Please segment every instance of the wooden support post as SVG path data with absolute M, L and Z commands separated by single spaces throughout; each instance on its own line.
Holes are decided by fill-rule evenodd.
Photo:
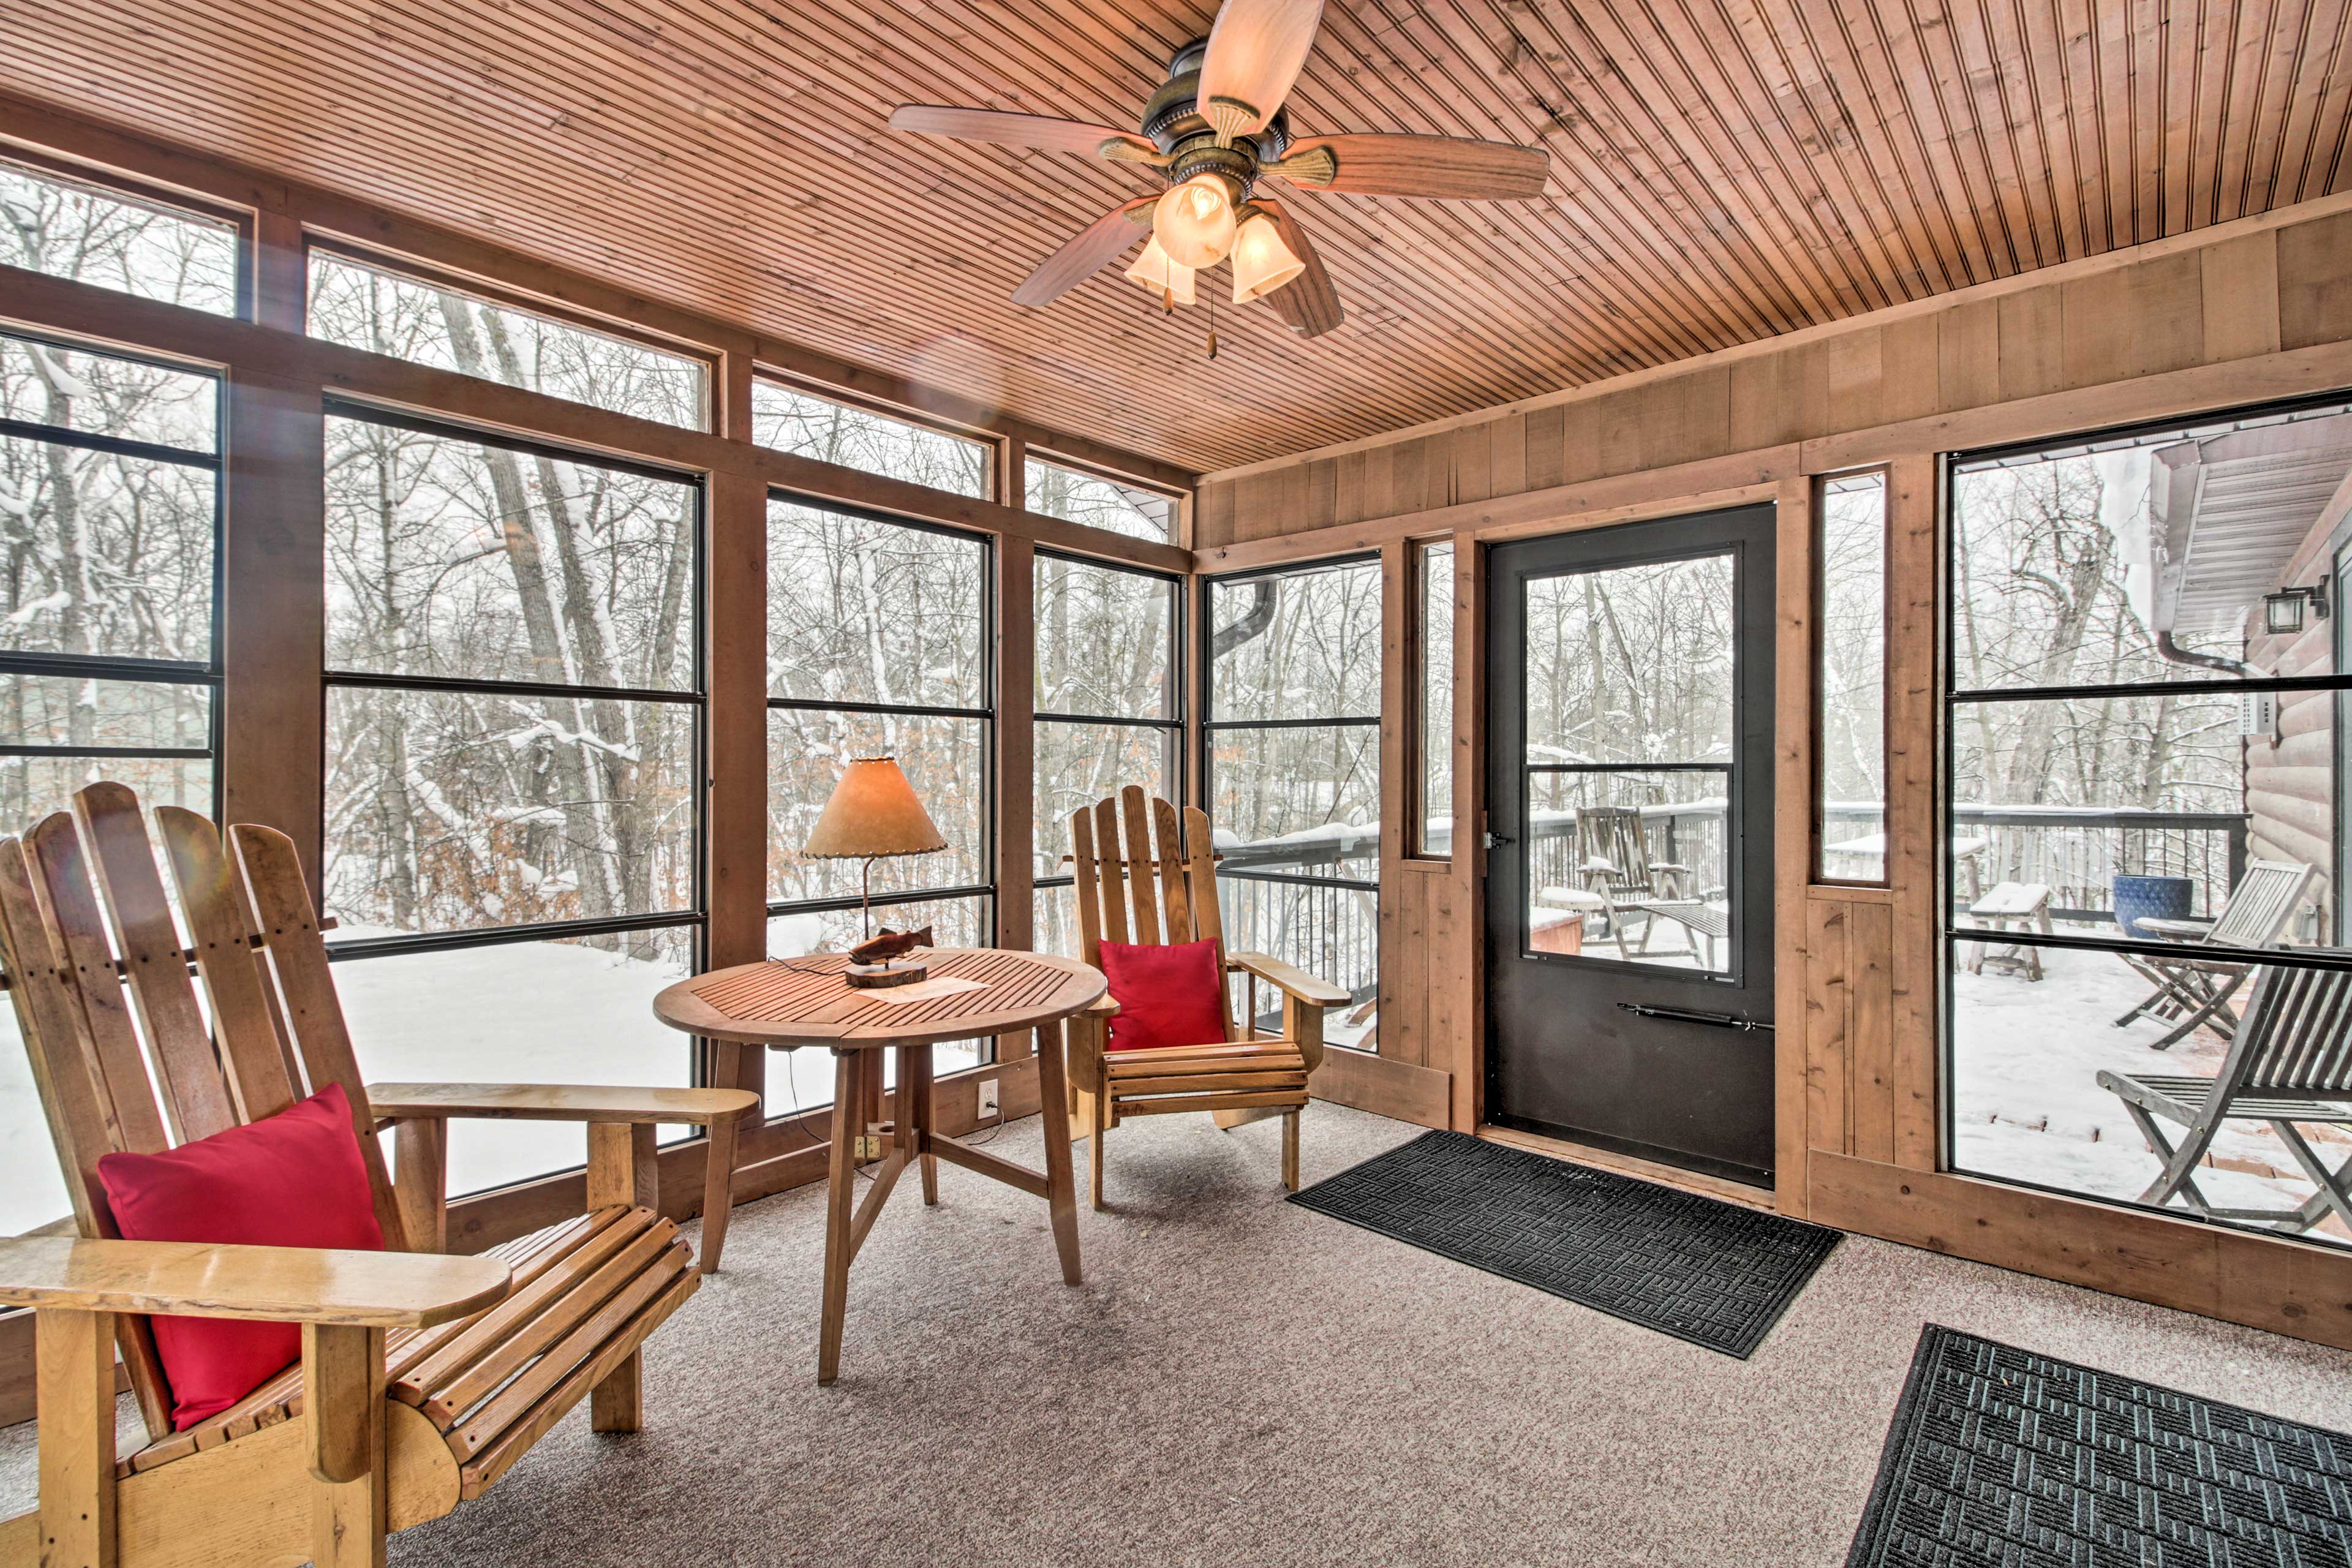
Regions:
M 415 1252 L 440 1254 L 447 1252 L 446 1165 L 446 1121 L 437 1117 L 419 1117 L 399 1121 L 394 1129 L 394 1194 L 410 1248 Z
M 1034 756 L 1035 608 L 1035 555 L 1031 542 L 1003 537 L 996 542 L 997 608 L 994 841 L 996 847 L 996 946 L 1008 949 L 1032 951 L 1035 939 Z M 998 1037 L 998 1060 L 1016 1061 L 1030 1050 L 1026 1031 Z M 1016 468 L 1013 482 L 1023 482 Z
M 313 1498 L 313 1551 L 316 1568 L 383 1568 L 386 1535 L 384 1330 L 307 1322 L 303 1327 L 304 1419 L 310 1473 L 318 1483 Z
M 38 1500 L 42 1568 L 111 1568 L 116 1562 L 116 1450 L 114 1321 L 112 1314 L 50 1308 L 36 1313 L 36 1365 Z
M 709 785 L 705 834 L 709 918 L 706 964 L 715 969 L 767 957 L 768 711 L 766 702 L 767 488 L 755 476 L 723 470 L 712 474 L 708 487 L 705 580 L 709 583 L 710 656 L 707 666 Z M 748 1089 L 764 1097 L 767 1051 L 714 1040 L 704 1047 L 708 1079 L 714 1087 Z M 722 413 L 730 435 L 748 438 L 751 428 L 751 378 L 748 356 L 730 354 L 722 391 Z M 761 1111 L 755 1108 L 745 1120 L 757 1128 Z
M 1807 1165 L 1812 1137 L 1809 1113 L 1809 1046 L 1814 1025 L 1805 992 L 1811 911 L 1806 892 L 1812 877 L 1814 803 L 1813 720 L 1815 479 L 1800 475 L 1781 481 L 1776 498 L 1778 615 L 1775 642 L 1774 826 L 1775 1061 L 1775 1204 L 1780 1213 L 1801 1218 L 1807 1211 Z
M 323 403 L 320 388 L 236 367 L 226 387 L 224 576 L 233 587 L 220 606 L 223 691 L 220 767 L 224 821 L 268 824 L 293 838 L 308 887 L 319 889 L 324 814 L 318 769 L 324 750 L 325 543 L 319 516 L 325 482 Z

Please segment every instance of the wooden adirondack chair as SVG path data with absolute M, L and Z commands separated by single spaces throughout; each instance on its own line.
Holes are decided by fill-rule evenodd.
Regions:
M 1284 1118 L 1283 1181 L 1290 1191 L 1298 1188 L 1298 1114 L 1308 1099 L 1307 1079 L 1323 1058 L 1323 1012 L 1350 1001 L 1348 993 L 1265 955 L 1225 952 L 1209 819 L 1197 807 L 1178 811 L 1131 784 L 1070 818 L 1083 961 L 1098 965 L 1102 941 L 1151 944 L 1214 941 L 1222 975 L 1243 973 L 1276 987 L 1284 996 L 1284 1030 L 1279 1038 L 1260 1038 L 1246 1022 L 1236 1022 L 1228 984 L 1224 1003 L 1226 1044 L 1108 1051 L 1106 1026 L 1119 1008 L 1108 995 L 1070 1023 L 1069 1067 L 1078 1135 L 1089 1137 L 1092 1206 L 1104 1209 L 1104 1147 L 1107 1132 L 1128 1116 L 1208 1110 L 1223 1129 L 1276 1114 Z
M 2205 959 L 2197 952 L 2202 947 L 2266 948 L 2277 943 L 2300 906 L 2316 872 L 2309 864 L 2257 860 L 2248 863 L 2221 917 L 2199 934 L 2198 922 L 2142 921 L 2141 926 L 2183 931 L 2179 957 L 2119 953 L 2121 960 L 2154 987 L 2149 996 L 2114 1022 L 2120 1028 L 2144 1015 L 2179 1024 L 2151 1047 L 2165 1050 L 2207 1024 L 2226 1040 L 2231 1037 L 2235 1023 L 2225 1007 L 2250 973 L 2247 963 Z
M 655 1127 L 662 1121 L 707 1123 L 721 1182 L 749 1091 L 462 1086 L 370 1091 L 362 1084 L 291 840 L 266 826 L 232 827 L 228 850 L 206 818 L 170 806 L 155 814 L 194 945 L 183 949 L 133 795 L 100 783 L 23 837 L 0 838 L 0 956 L 83 1239 L 38 1237 L 0 1246 L 0 1300 L 39 1306 L 40 1510 L 0 1523 L 0 1563 L 383 1564 L 385 1534 L 441 1516 L 489 1487 L 562 1415 L 587 1397 L 598 1431 L 635 1431 L 642 1416 L 640 1345 L 699 1285 L 677 1225 L 656 1213 Z M 352 1253 L 128 1242 L 118 1237 L 95 1165 L 110 1151 L 156 1152 L 276 1113 L 332 1082 L 346 1093 L 388 1252 Z M 475 1258 L 443 1258 L 445 1121 L 472 1115 L 563 1118 L 587 1122 L 586 1213 Z M 237 1405 L 186 1431 L 172 1431 L 170 1393 L 145 1312 L 304 1321 L 303 1359 Z M 117 1463 L 111 1338 L 120 1349 L 150 1440 Z M 379 1117 L 394 1127 L 400 1185 L 385 1171 Z M 194 962 L 213 1027 L 190 981 Z M 706 1228 L 724 1227 L 722 1199 Z
M 2164 1204 L 2178 1194 L 2197 1213 L 2214 1218 L 2260 1222 L 2291 1233 L 2305 1231 L 2331 1213 L 2352 1226 L 2352 1157 L 2330 1172 L 2296 1125 L 2352 1125 L 2352 972 L 2263 966 L 2252 984 L 2248 1008 L 2220 1072 L 2215 1078 L 2157 1076 L 2101 1071 L 2096 1081 L 2118 1097 L 2165 1166 L 2141 1195 L 2143 1203 Z M 2318 1192 L 2294 1211 L 2215 1208 L 2196 1184 L 2196 1169 L 2227 1121 L 2235 1119 L 2264 1121 L 2281 1138 Z M 2188 1129 L 2178 1146 L 2164 1136 L 2158 1118 Z
M 1578 810 L 1579 856 L 1589 890 L 1599 897 L 1609 916 L 1609 929 L 1622 959 L 1649 952 L 1653 926 L 1660 917 L 1676 922 L 1689 934 L 1689 952 L 1709 969 L 1716 968 L 1715 942 L 1727 939 L 1729 913 L 1693 896 L 1689 867 L 1650 859 L 1643 819 L 1638 807 L 1589 806 Z M 1629 916 L 1643 917 L 1639 945 L 1629 951 L 1624 929 Z

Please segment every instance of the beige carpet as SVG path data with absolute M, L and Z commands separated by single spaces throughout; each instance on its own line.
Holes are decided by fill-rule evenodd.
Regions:
M 724 1272 L 688 1305 L 649 1349 L 647 1431 L 599 1438 L 576 1411 L 482 1501 L 393 1541 L 394 1564 L 1840 1564 L 1922 1322 L 1931 1321 L 2308 1422 L 2352 1429 L 2352 1355 L 1873 1241 L 1847 1238 L 1750 1361 L 1741 1363 L 1281 1203 L 1276 1123 L 1220 1134 L 1204 1116 L 1144 1120 L 1111 1136 L 1112 1215 L 1080 1214 L 1087 1285 L 1061 1286 L 1040 1204 L 982 1178 L 944 1168 L 942 1207 L 926 1212 L 911 1183 L 896 1194 L 854 1272 L 843 1378 L 828 1390 L 813 1382 L 822 1207 L 810 1189 L 738 1210 Z M 1304 1173 L 1312 1181 L 1417 1134 L 1414 1128 L 1318 1103 L 1307 1116 Z M 0 1500 L 11 1511 L 31 1501 L 30 1427 L 0 1433 Z M 1033 1121 L 1001 1133 L 1000 1151 L 1034 1161 L 1039 1136 Z

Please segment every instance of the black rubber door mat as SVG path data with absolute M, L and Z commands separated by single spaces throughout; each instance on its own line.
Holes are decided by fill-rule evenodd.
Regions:
M 1879 1475 L 1848 1557 L 1848 1568 L 2344 1568 L 2352 1563 L 2352 1436 L 2310 1427 L 1932 1325 L 1924 1330 L 1884 1451 Z
M 1292 1195 L 1288 1201 L 1612 1315 L 1741 1359 L 1749 1356 L 1838 1241 L 1839 1232 L 1453 1131 L 1435 1131 Z

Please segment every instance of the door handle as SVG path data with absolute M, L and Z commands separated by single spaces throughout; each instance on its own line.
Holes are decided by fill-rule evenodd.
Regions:
M 1498 835 L 1491 831 L 1485 831 L 1482 836 L 1482 847 L 1487 849 L 1492 849 L 1516 841 L 1507 836 Z
M 1746 1032 L 1774 1032 L 1775 1026 L 1772 1022 L 1749 1019 L 1727 1014 L 1699 1012 L 1669 1007 L 1659 1007 L 1622 1001 L 1615 1005 L 1620 1009 L 1641 1016 L 1725 1027 Z

